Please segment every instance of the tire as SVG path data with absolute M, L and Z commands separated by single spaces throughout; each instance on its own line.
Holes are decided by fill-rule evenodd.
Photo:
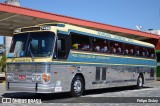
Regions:
M 139 75 L 137 80 L 137 84 L 136 88 L 140 89 L 143 88 L 144 80 L 142 75 Z
M 84 83 L 83 78 L 79 76 L 75 76 L 72 81 L 71 85 L 71 89 L 70 94 L 72 97 L 78 97 L 82 95 L 84 91 Z

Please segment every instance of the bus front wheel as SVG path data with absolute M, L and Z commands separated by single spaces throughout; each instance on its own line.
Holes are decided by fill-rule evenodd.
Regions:
M 140 89 L 143 87 L 143 76 L 141 74 L 138 76 L 137 83 L 137 88 Z
M 71 86 L 71 93 L 70 91 L 71 96 L 76 97 L 81 96 L 84 91 L 84 85 L 83 78 L 80 76 L 75 76 L 72 81 Z

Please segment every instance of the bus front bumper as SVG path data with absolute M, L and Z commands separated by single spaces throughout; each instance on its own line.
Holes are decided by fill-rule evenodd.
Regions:
M 20 92 L 25 92 L 40 93 L 51 93 L 55 92 L 55 89 L 53 88 L 55 88 L 53 84 L 46 84 L 32 83 L 22 83 L 16 82 L 18 83 L 14 82 L 7 82 L 6 85 L 6 89 L 7 91 Z

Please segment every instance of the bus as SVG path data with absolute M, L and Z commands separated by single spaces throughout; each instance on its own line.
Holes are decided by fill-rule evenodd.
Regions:
M 127 86 L 134 85 L 138 88 L 142 88 L 145 83 L 156 81 L 156 65 L 157 65 L 154 45 L 136 40 L 127 38 L 120 36 L 104 32 L 82 27 L 63 23 L 46 23 L 33 26 L 14 29 L 13 37 L 10 49 L 7 57 L 6 86 L 7 91 L 26 92 L 31 92 L 39 94 L 44 93 L 52 93 L 69 92 L 73 96 L 78 96 L 82 95 L 85 90 L 105 88 L 112 87 Z
M 160 50 L 156 50 L 157 62 L 157 80 L 160 80 Z

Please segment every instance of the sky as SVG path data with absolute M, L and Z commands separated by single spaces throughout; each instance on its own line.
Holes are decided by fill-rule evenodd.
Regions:
M 136 25 L 142 26 L 144 31 L 148 30 L 149 29 L 160 29 L 160 0 L 18 0 L 21 2 L 21 6 L 29 8 L 43 11 L 62 15 L 78 18 L 93 21 L 112 25 L 122 27 L 133 29 L 136 29 Z M 0 44 L 4 43 L 2 42 L 2 37 L 0 37 Z M 6 0 L 0 0 L 1 3 L 5 1 Z

